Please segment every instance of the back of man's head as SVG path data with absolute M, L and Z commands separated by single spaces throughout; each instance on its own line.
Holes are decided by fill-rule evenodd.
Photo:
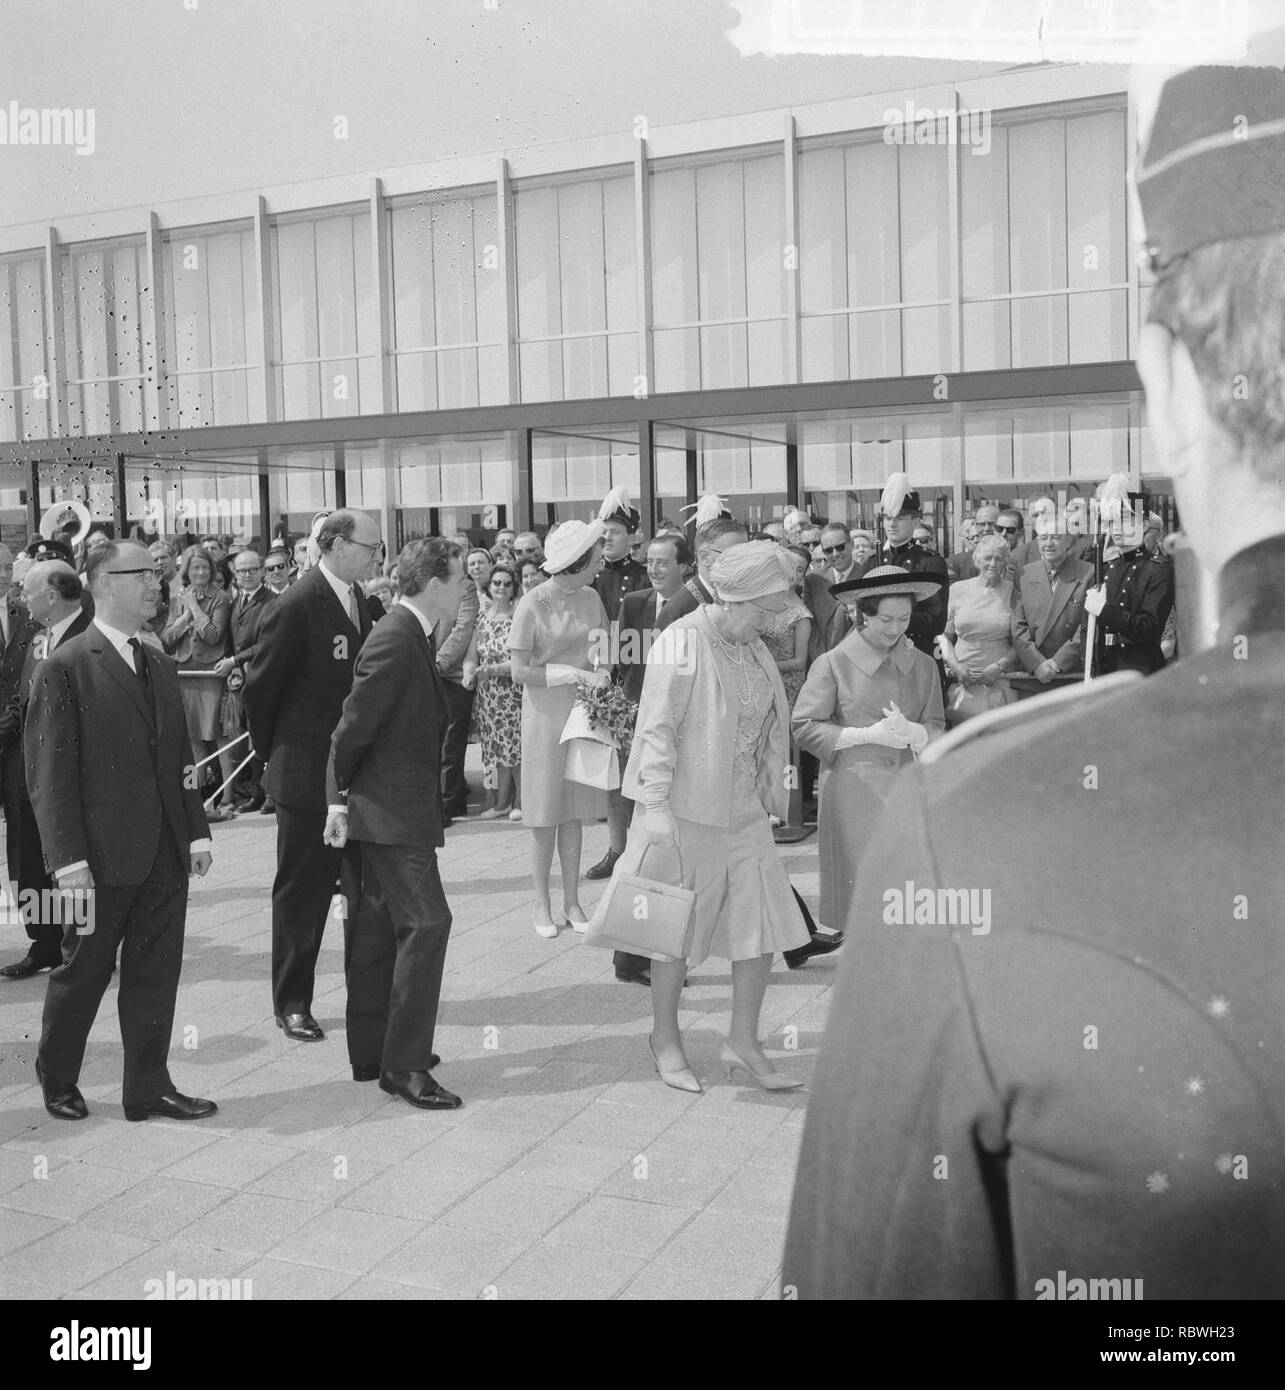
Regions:
M 701 525 L 695 533 L 694 544 L 698 568 L 702 575 L 706 574 L 720 552 L 734 544 L 748 542 L 748 528 L 743 522 L 733 517 L 718 517 Z M 730 536 L 736 536 L 736 541 L 725 541 Z

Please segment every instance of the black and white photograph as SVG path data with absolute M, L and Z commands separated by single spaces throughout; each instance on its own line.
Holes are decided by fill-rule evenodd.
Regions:
M 30 1367 L 84 1360 L 173 1374 L 198 1338 L 219 1366 L 263 1303 L 485 1302 L 844 1303 L 861 1332 L 927 1341 L 931 1359 L 989 1329 L 1068 1365 L 1250 1363 L 1268 1348 L 1260 1306 L 1285 1294 L 1285 0 L 119 0 L 112 4 L 4 4 L 0 115 L 0 1282 Z

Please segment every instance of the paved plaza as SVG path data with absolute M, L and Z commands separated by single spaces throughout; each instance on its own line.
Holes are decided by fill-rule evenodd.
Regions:
M 421 1112 L 350 1075 L 345 1045 L 341 923 L 331 922 L 319 963 L 314 1013 L 328 1036 L 320 1045 L 289 1042 L 273 1024 L 269 992 L 269 892 L 275 858 L 273 818 L 252 814 L 213 828 L 215 865 L 208 879 L 194 881 L 170 1067 L 179 1090 L 219 1102 L 212 1122 L 125 1122 L 120 1105 L 121 1050 L 112 990 L 102 1006 L 80 1081 L 91 1116 L 74 1125 L 46 1115 L 33 1066 L 47 976 L 0 984 L 0 1297 L 132 1299 L 183 1279 L 251 1282 L 252 1298 L 753 1299 L 774 1297 L 807 1092 L 768 1094 L 721 1075 L 717 1049 L 730 1015 L 729 967 L 713 959 L 692 973 L 682 1012 L 690 1061 L 708 1090 L 695 1097 L 664 1087 L 651 1069 L 649 992 L 614 980 L 610 953 L 586 947 L 571 929 L 546 942 L 530 928 L 529 832 L 507 822 L 458 821 L 448 832 L 441 868 L 454 919 L 437 1034 L 441 1082 L 465 1100 L 458 1112 Z M 810 1075 L 841 952 L 789 972 L 778 958 L 764 1007 L 763 1036 L 781 1066 Z M 815 908 L 816 841 L 781 849 L 795 884 Z M 606 847 L 606 825 L 586 826 L 584 865 L 594 864 Z M 20 928 L 3 928 L 4 960 L 26 948 Z M 583 902 L 591 910 L 602 889 L 585 883 Z

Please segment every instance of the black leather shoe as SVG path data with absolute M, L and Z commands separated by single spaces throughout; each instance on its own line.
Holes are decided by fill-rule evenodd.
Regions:
M 45 1107 L 52 1117 L 67 1120 L 80 1120 L 88 1117 L 88 1110 L 82 1095 L 74 1084 L 46 1075 L 37 1060 L 35 1069 L 41 1085 Z
M 126 1121 L 141 1121 L 155 1117 L 186 1121 L 206 1118 L 216 1113 L 217 1107 L 213 1101 L 186 1096 L 174 1091 L 144 1102 L 123 1107 Z
M 585 876 L 589 880 L 603 880 L 611 877 L 617 862 L 620 857 L 620 853 L 609 849 L 602 859 L 596 864 L 587 870 Z
M 784 953 L 784 957 L 789 968 L 796 969 L 803 965 L 809 957 L 827 954 L 840 948 L 845 942 L 844 932 L 828 933 L 818 933 L 813 935 L 809 943 L 801 948 Z
M 382 1072 L 378 1083 L 385 1092 L 400 1097 L 417 1108 L 434 1109 L 455 1109 L 462 1105 L 461 1098 L 439 1086 L 428 1071 Z
M 318 1041 L 324 1039 L 324 1033 L 309 1012 L 276 1017 L 275 1022 L 290 1038 L 302 1041 Z
M 615 972 L 615 980 L 626 983 L 632 983 L 650 987 L 651 979 L 649 972 L 645 970 L 619 970 Z
M 368 1082 L 380 1079 L 382 1068 L 379 1062 L 372 1063 L 352 1063 L 352 1075 L 355 1082 Z M 429 1071 L 439 1065 L 441 1060 L 439 1055 L 431 1053 L 429 1061 Z
M 259 814 L 270 815 L 275 814 L 276 809 L 275 804 L 270 798 L 266 798 L 259 810 Z
M 265 804 L 266 798 L 257 795 L 257 797 L 239 798 L 234 801 L 234 808 L 239 812 L 259 812 Z
M 20 961 L 0 969 L 0 977 L 20 980 L 30 978 L 44 970 L 56 968 L 61 963 L 61 957 L 49 959 L 30 953 Z

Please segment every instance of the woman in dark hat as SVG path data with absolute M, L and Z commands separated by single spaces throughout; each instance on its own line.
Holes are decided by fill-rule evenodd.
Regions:
M 819 785 L 820 922 L 839 931 L 845 927 L 856 867 L 899 769 L 913 761 L 929 740 L 945 731 L 942 698 L 936 663 L 912 644 L 906 635 L 915 604 L 938 596 L 942 584 L 936 576 L 914 576 L 898 566 L 878 566 L 861 578 L 834 585 L 834 595 L 854 594 L 857 627 L 834 648 L 816 658 L 795 704 L 792 720 L 795 741 L 818 758 L 822 769 Z

